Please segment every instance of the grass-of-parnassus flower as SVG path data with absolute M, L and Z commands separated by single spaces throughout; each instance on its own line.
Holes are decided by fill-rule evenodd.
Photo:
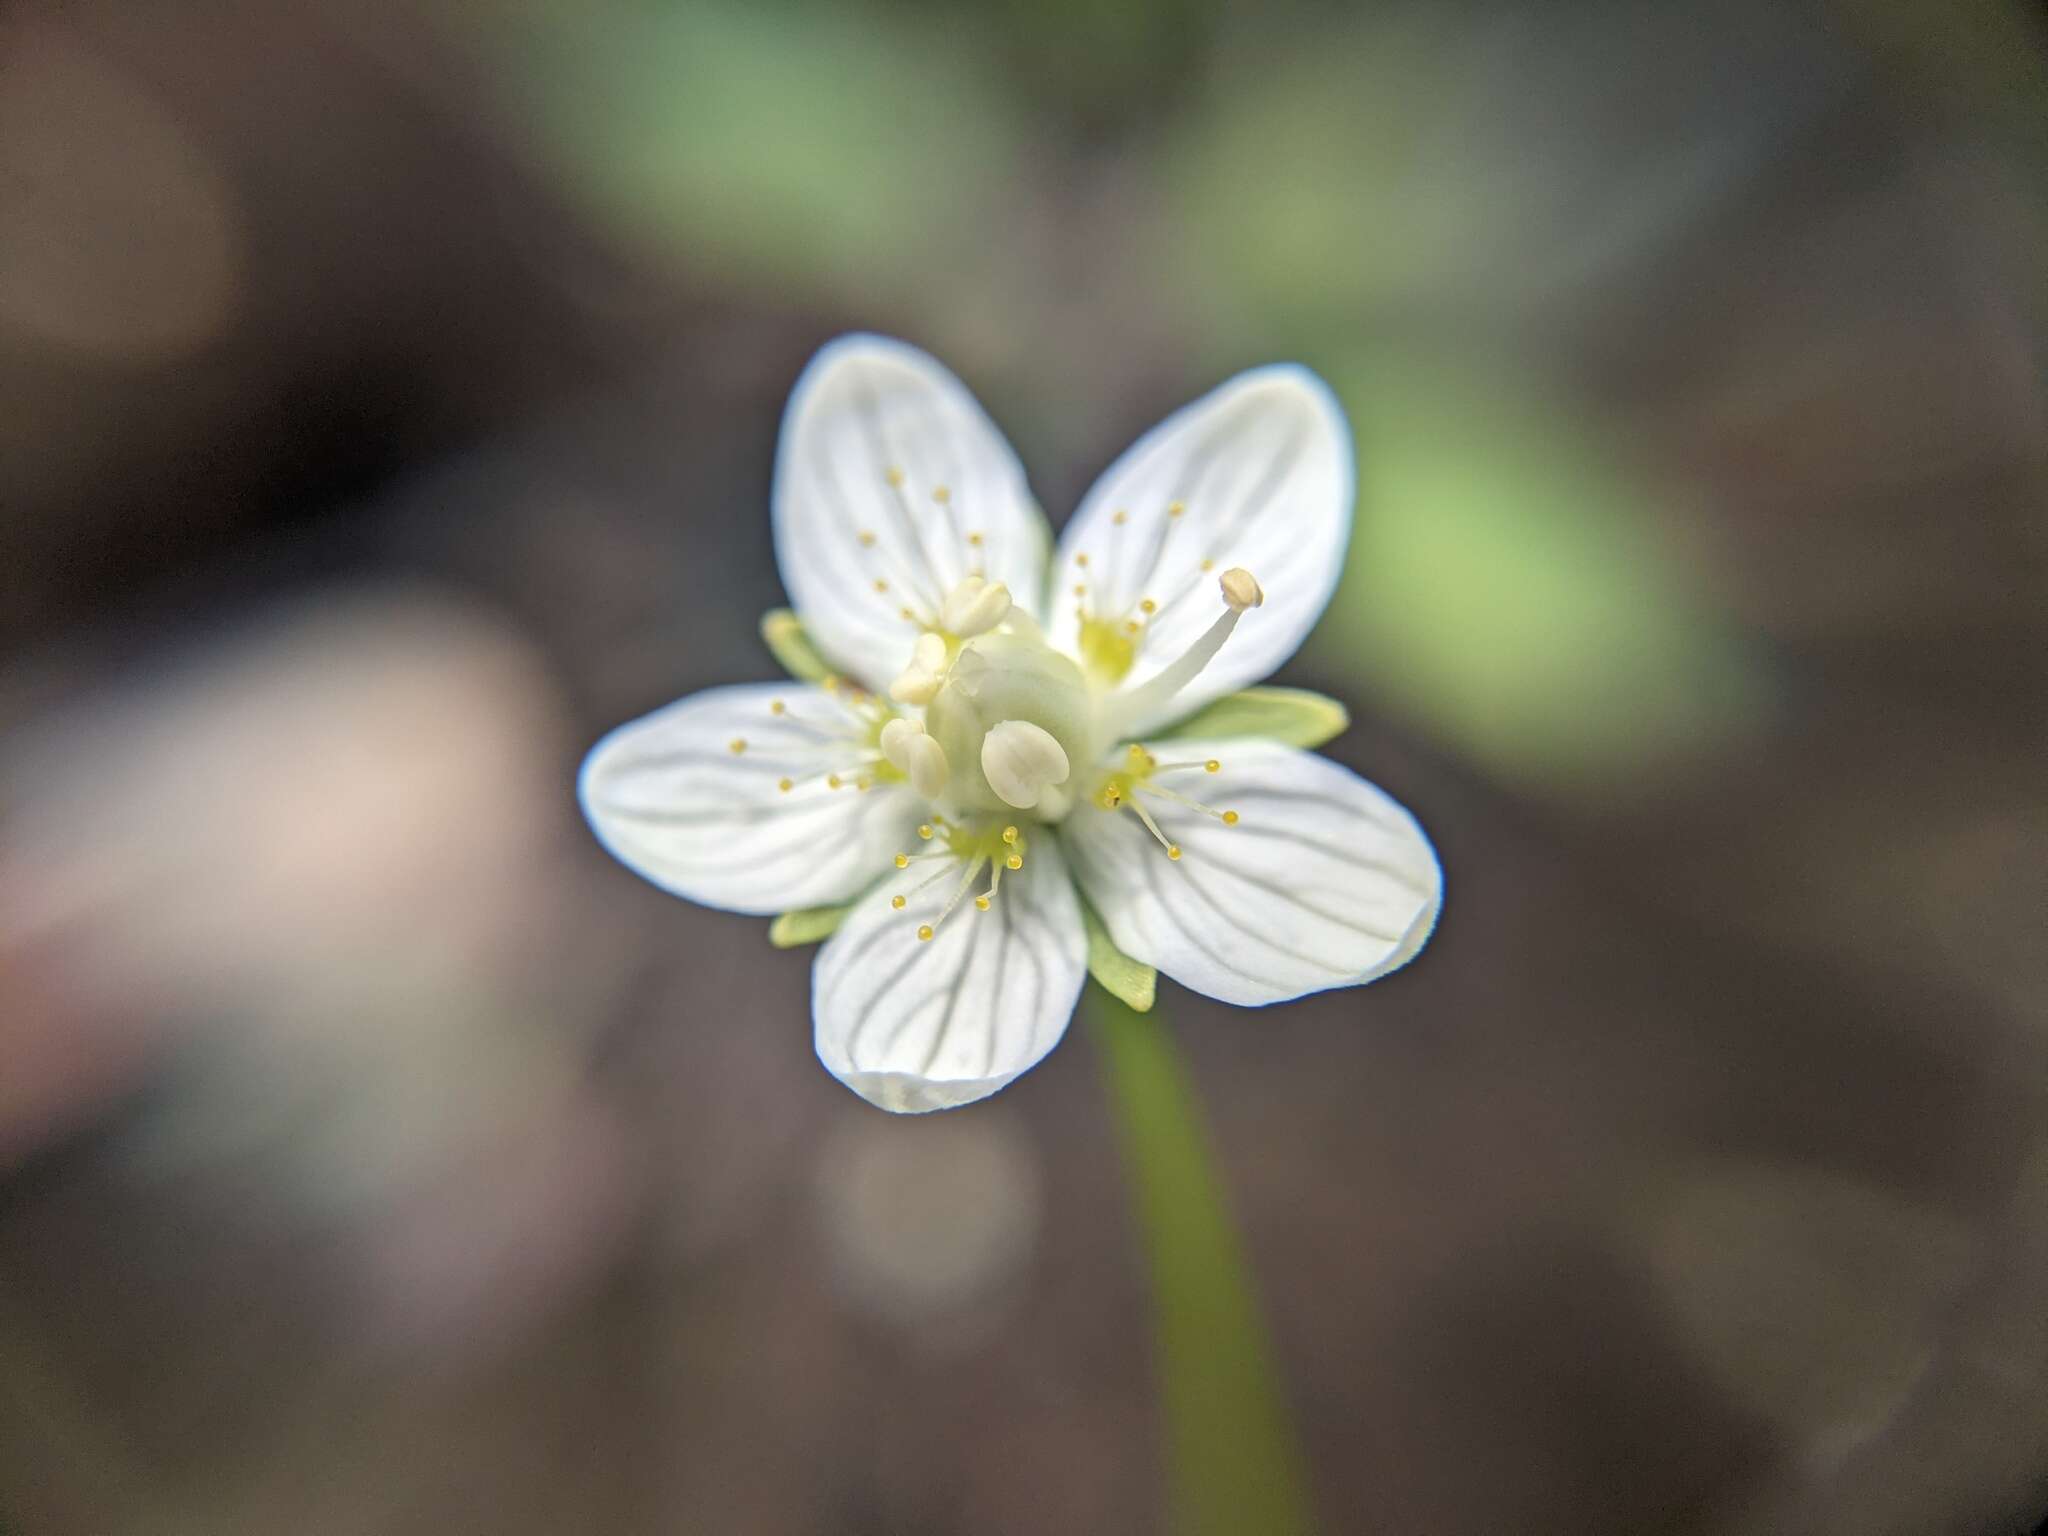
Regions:
M 580 777 L 583 809 L 607 849 L 653 883 L 703 905 L 780 918 L 777 938 L 797 942 L 830 932 L 813 969 L 814 1046 L 827 1069 L 872 1104 L 902 1112 L 954 1107 L 992 1094 L 1041 1060 L 1065 1032 L 1087 972 L 1144 1006 L 1155 968 L 1195 991 L 1252 1006 L 1374 980 L 1410 960 L 1427 940 L 1441 904 L 1441 870 L 1409 812 L 1352 772 L 1307 750 L 1344 727 L 1339 706 L 1296 690 L 1250 689 L 1296 651 L 1332 595 L 1349 537 L 1354 474 L 1348 425 L 1328 388 L 1302 368 L 1278 365 L 1241 374 L 1143 436 L 1095 483 L 1049 558 L 1050 535 L 1011 447 L 961 382 L 924 353 L 891 339 L 851 335 L 823 348 L 796 384 L 783 423 L 773 482 L 773 539 L 794 612 L 770 615 L 763 632 L 799 682 L 713 687 L 615 730 L 590 753 Z

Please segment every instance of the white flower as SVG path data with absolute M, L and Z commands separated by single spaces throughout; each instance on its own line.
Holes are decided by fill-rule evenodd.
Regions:
M 1428 938 L 1441 902 L 1441 874 L 1429 842 L 1409 814 L 1373 785 L 1314 753 L 1244 732 L 1244 721 L 1287 717 L 1287 698 L 1270 689 L 1225 702 L 1288 659 L 1325 608 L 1348 542 L 1353 480 L 1348 426 L 1328 389 L 1296 366 L 1252 370 L 1175 414 L 1129 449 L 1088 493 L 1047 566 L 1048 531 L 1011 448 L 963 385 L 927 355 L 894 340 L 853 335 L 823 348 L 794 389 L 774 471 L 773 526 L 780 567 L 805 633 L 836 673 L 815 684 L 740 685 L 704 691 L 610 734 L 589 754 L 579 785 L 586 816 L 609 851 L 650 881 L 699 903 L 760 915 L 852 903 L 814 965 L 814 1044 L 828 1070 L 875 1105 L 906 1112 L 958 1106 L 997 1091 L 1039 1061 L 1064 1034 L 1094 952 L 1229 1002 L 1257 1006 L 1374 979 L 1409 961 Z

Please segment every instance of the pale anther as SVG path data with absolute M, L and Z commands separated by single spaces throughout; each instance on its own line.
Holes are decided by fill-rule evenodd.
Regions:
M 929 703 L 941 685 L 947 661 L 946 643 L 939 635 L 927 632 L 919 637 L 914 646 L 910 665 L 890 684 L 890 695 L 899 702 L 918 705 Z
M 1036 806 L 1048 788 L 1065 783 L 1070 771 L 1068 759 L 1058 740 L 1038 725 L 1021 719 L 1001 721 L 984 735 L 980 754 L 981 766 L 990 787 L 1003 802 L 1021 810 Z
M 1263 605 L 1263 591 L 1250 572 L 1240 567 L 1234 567 L 1225 571 L 1219 580 L 1224 600 L 1233 610 L 1239 611 Z
M 976 576 L 968 576 L 959 581 L 946 596 L 940 610 L 940 628 L 963 639 L 986 633 L 1008 617 L 1012 602 L 1008 588 L 1000 582 L 991 584 Z

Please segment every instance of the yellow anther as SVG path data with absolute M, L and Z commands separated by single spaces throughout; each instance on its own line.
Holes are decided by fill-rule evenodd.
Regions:
M 920 925 L 917 931 L 917 936 L 920 941 L 930 941 L 934 935 L 934 929 L 930 924 Z
M 933 500 L 940 505 L 948 505 L 951 500 L 951 492 L 948 486 L 942 484 L 935 487 L 932 493 Z
M 1087 590 L 1085 584 L 1076 584 L 1073 588 L 1073 593 L 1077 598 L 1085 596 Z
M 1200 564 L 1200 572 L 1207 573 L 1213 570 L 1215 562 L 1211 559 L 1204 559 Z
M 874 781 L 871 775 L 861 774 L 856 781 L 856 788 L 860 791 L 867 791 L 873 787 Z
M 1182 857 L 1182 849 L 1176 844 L 1169 844 L 1166 851 L 1170 860 L 1177 861 Z
M 897 466 L 889 466 L 885 472 L 885 477 L 889 485 L 893 488 L 899 488 L 903 485 L 905 478 L 904 472 Z
M 980 895 L 975 898 L 975 905 L 977 909 L 984 912 L 990 909 L 990 898 L 985 895 Z
M 1005 866 L 1012 871 L 1021 869 L 1024 861 L 1021 854 L 1011 853 L 1005 861 Z
M 1013 825 L 1008 825 L 1002 830 L 1002 840 L 1007 844 L 1015 844 L 1019 836 L 1019 829 Z
M 1139 633 L 1142 626 L 1137 620 L 1130 620 L 1125 623 L 1124 627 L 1126 632 L 1131 635 L 1135 635 Z
M 874 590 L 878 593 L 886 593 L 888 590 L 888 584 L 885 579 L 877 578 L 873 583 Z
M 930 840 L 934 835 L 934 828 L 929 824 L 921 824 L 918 828 L 918 834 L 921 839 Z
M 742 754 L 746 750 L 747 744 L 745 738 L 736 737 L 729 744 L 729 750 L 736 755 Z
M 1184 502 L 1174 501 L 1167 507 L 1167 513 L 1170 518 L 1179 518 L 1185 513 L 1186 509 Z
M 1128 512 L 1120 509 L 1113 513 L 1112 519 L 1112 523 L 1119 526 L 1125 524 L 1128 520 Z
M 895 864 L 898 869 L 907 868 L 911 858 L 905 853 L 900 852 L 895 855 Z
M 907 904 L 907 897 L 903 895 L 899 894 L 892 897 L 891 906 L 897 910 L 902 910 Z
M 984 535 L 977 531 L 968 533 L 967 540 L 970 547 L 980 548 L 984 543 Z
M 792 790 L 794 786 L 794 781 L 788 777 L 783 777 L 778 782 L 778 789 L 786 793 Z
M 862 530 L 857 533 L 858 542 L 864 547 L 873 547 L 877 541 L 876 535 L 872 531 Z
M 842 685 L 842 681 L 838 676 L 828 675 L 823 681 L 821 685 L 827 693 L 836 693 Z
M 829 788 L 835 790 L 842 787 L 844 782 L 839 775 L 835 774 L 828 775 L 827 782 Z
M 1234 810 L 1226 810 L 1221 813 L 1221 821 L 1228 826 L 1237 825 L 1240 819 L 1239 813 Z
M 1128 746 L 1127 752 L 1133 763 L 1142 763 L 1147 754 L 1141 744 L 1133 743 Z
M 1221 761 L 1213 758 L 1206 761 L 1203 766 L 1206 772 L 1213 774 L 1219 772 L 1221 767 Z
M 1157 612 L 1158 604 L 1153 600 L 1148 598 L 1141 601 L 1139 605 L 1141 612 L 1149 616 Z
M 773 715 L 780 716 L 786 713 L 786 702 L 780 699 L 771 700 L 771 712 Z
M 1075 557 L 1075 564 L 1079 567 L 1085 569 L 1089 563 L 1089 556 L 1085 553 L 1078 553 Z

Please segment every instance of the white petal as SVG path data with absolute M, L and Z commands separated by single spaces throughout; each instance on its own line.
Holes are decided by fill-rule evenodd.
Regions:
M 1156 796 L 1140 800 L 1184 856 L 1172 862 L 1129 808 L 1108 813 L 1083 803 L 1063 825 L 1062 838 L 1080 884 L 1119 948 L 1194 990 L 1228 1002 L 1254 1006 L 1375 979 L 1407 962 L 1427 942 L 1441 903 L 1442 877 L 1432 846 L 1411 815 L 1379 789 L 1329 759 L 1275 743 L 1240 739 L 1163 743 L 1174 759 L 1220 760 L 1220 772 L 1167 772 L 1152 781 L 1241 817 L 1234 827 Z
M 918 863 L 868 894 L 821 952 L 813 972 L 814 1045 L 827 1070 L 868 1101 L 891 1111 L 916 1112 L 955 1107 L 991 1095 L 1037 1063 L 1063 1037 L 1085 976 L 1086 944 L 1078 904 L 1055 837 L 1042 832 L 1030 838 L 1022 870 L 1006 873 L 989 911 L 976 911 L 970 894 L 943 920 L 931 942 L 917 939 L 919 924 L 932 923 L 958 883 L 959 863 Z M 938 874 L 902 911 L 891 907 L 891 896 L 912 891 Z M 986 867 L 974 879 L 975 889 L 986 888 Z
M 884 688 L 905 667 L 921 626 L 901 615 L 905 607 L 934 622 L 948 593 L 970 573 L 1004 585 L 1027 609 L 1039 607 L 1049 537 L 1020 465 L 1003 436 L 962 383 L 928 355 L 899 341 L 855 334 L 830 343 L 815 356 L 796 385 L 783 420 L 773 495 L 774 536 L 785 588 L 814 640 L 833 662 L 874 688 Z
M 906 791 L 882 785 L 863 793 L 855 787 L 868 741 L 865 725 L 832 693 L 799 684 L 767 684 L 717 688 L 696 694 L 611 732 L 586 757 L 578 787 L 583 810 L 600 841 L 621 862 L 662 888 L 705 905 L 761 915 L 848 900 L 870 884 L 914 830 L 920 806 Z M 831 789 L 825 775 L 840 772 L 844 787 Z M 777 787 L 784 777 L 795 783 L 787 793 Z
M 1133 734 L 1152 730 L 1268 676 L 1298 648 L 1324 609 L 1341 572 L 1350 529 L 1354 484 L 1351 436 L 1341 408 L 1327 387 L 1306 369 L 1284 364 L 1242 374 L 1175 414 L 1136 442 L 1097 482 L 1062 535 L 1054 573 L 1050 638 L 1064 650 L 1077 650 L 1080 614 L 1144 623 L 1139 654 L 1123 686 L 1139 686 L 1188 648 L 1224 610 L 1217 580 L 1233 566 L 1248 570 L 1265 593 L 1264 605 L 1248 613 L 1218 657 L 1167 705 L 1128 725 Z M 1140 605 L 1147 599 L 1159 606 L 1149 619 Z

